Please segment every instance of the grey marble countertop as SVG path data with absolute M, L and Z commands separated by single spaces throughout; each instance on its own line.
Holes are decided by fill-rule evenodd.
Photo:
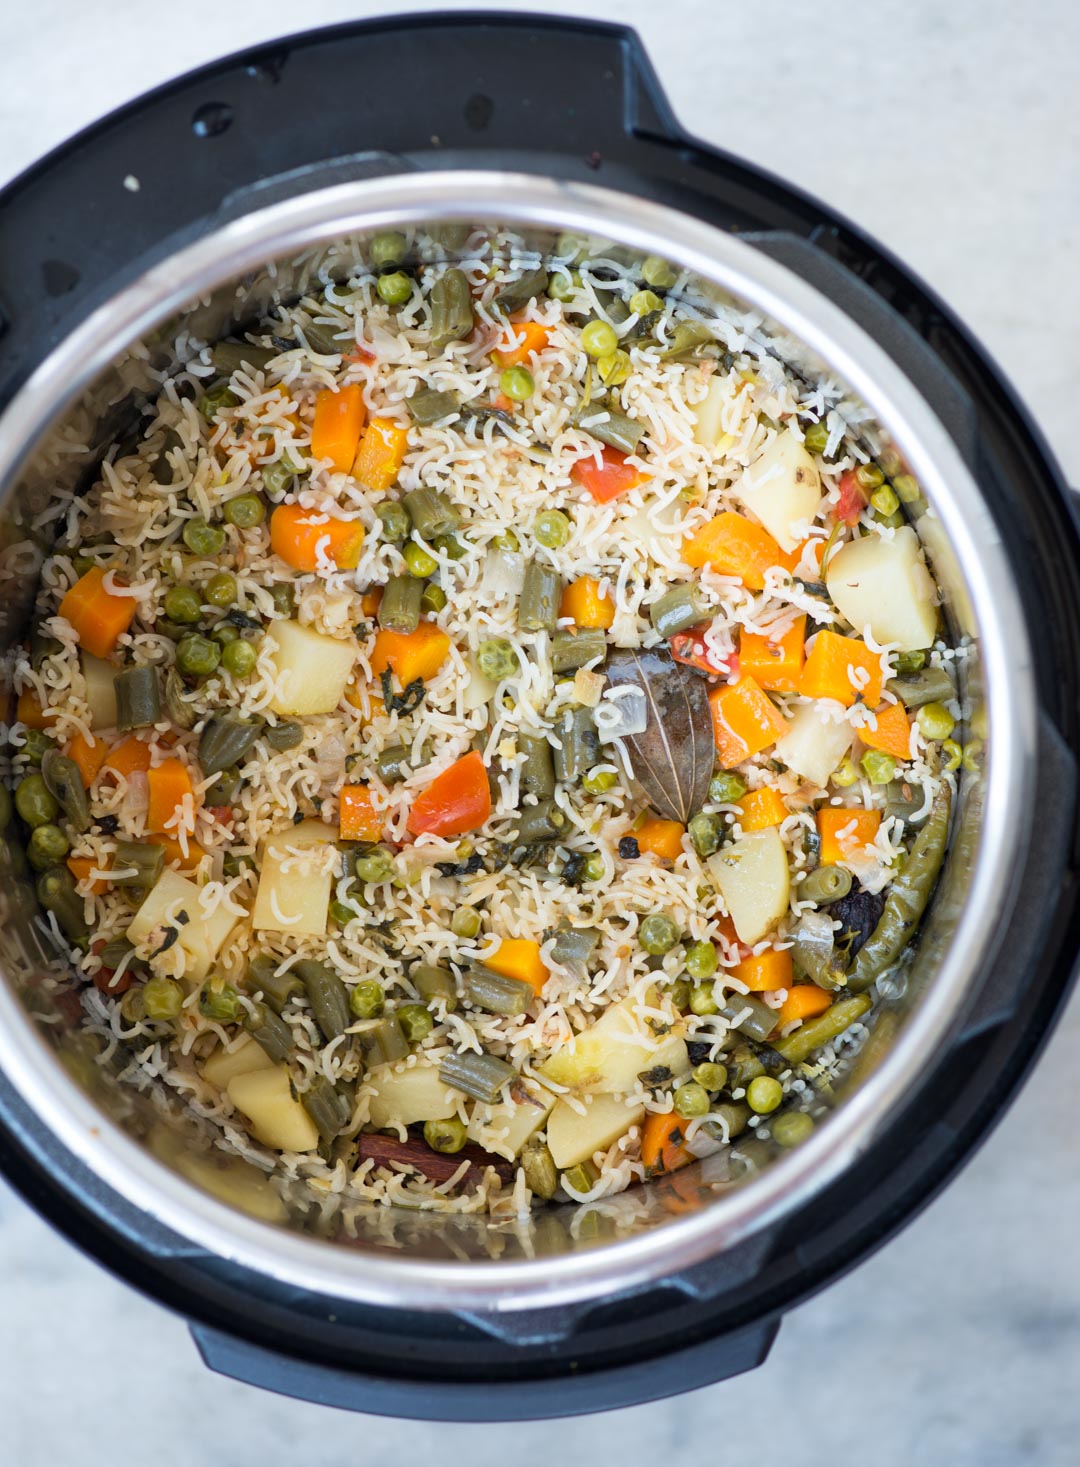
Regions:
M 754 1375 L 664 1403 L 546 1427 L 445 1427 L 360 1418 L 266 1396 L 204 1372 L 182 1323 L 108 1277 L 51 1232 L 0 1184 L 0 1462 L 6 1467 L 232 1467 L 468 1460 L 474 1465 L 616 1458 L 627 1463 L 782 1460 L 794 1467 L 866 1461 L 874 1467 L 1071 1467 L 1079 1460 L 1080 1288 L 1075 1219 L 1080 1216 L 1079 1009 L 1074 1003 L 1027 1088 L 987 1145 L 941 1198 L 879 1255 L 787 1318 L 768 1363 Z M 1073 1 L 879 0 L 872 4 L 772 0 L 768 6 L 696 0 L 534 4 L 527 8 L 621 19 L 639 27 L 678 113 L 693 131 L 810 189 L 868 228 L 932 283 L 971 324 L 1032 405 L 1073 483 L 1080 483 L 1080 445 L 1075 404 L 1080 375 L 1080 109 L 1075 102 L 1080 10 Z M 129 0 L 38 0 L 5 8 L 0 69 L 0 183 L 99 114 L 183 70 L 241 46 L 358 14 L 431 9 L 313 0 L 301 8 L 275 0 L 194 0 L 165 8 Z

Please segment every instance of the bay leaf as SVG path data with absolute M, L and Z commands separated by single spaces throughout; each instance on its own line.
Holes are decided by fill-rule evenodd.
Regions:
M 688 667 L 675 661 L 665 648 L 641 650 L 617 649 L 610 654 L 604 669 L 611 685 L 636 685 L 645 693 L 648 722 L 643 733 L 624 737 L 629 763 L 642 796 L 659 817 L 686 824 L 705 802 L 714 766 L 715 750 L 711 712 L 703 679 Z

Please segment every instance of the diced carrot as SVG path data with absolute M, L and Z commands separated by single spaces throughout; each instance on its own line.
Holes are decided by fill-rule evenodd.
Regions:
M 100 894 L 106 890 L 109 883 L 101 878 L 96 878 L 92 881 L 88 880 L 93 869 L 101 869 L 97 861 L 88 857 L 77 857 L 71 856 L 67 858 L 66 865 L 78 883 L 82 884 L 91 894 L 96 895 Z
M 165 850 L 167 864 L 188 872 L 195 870 L 204 854 L 203 848 L 195 841 L 189 837 L 185 854 L 178 839 L 171 835 L 153 834 L 148 837 L 148 843 L 160 846 Z
M 487 770 L 479 752 L 474 749 L 434 779 L 413 803 L 407 819 L 407 829 L 413 834 L 431 833 L 446 837 L 465 834 L 482 826 L 491 814 L 491 796 Z
M 273 510 L 270 522 L 271 550 L 293 568 L 302 572 L 314 572 L 319 568 L 320 557 L 340 570 L 354 569 L 358 563 L 365 535 L 364 527 L 359 519 L 339 519 L 313 509 L 306 509 L 295 503 L 280 505 Z
M 102 771 L 111 771 L 126 778 L 134 772 L 145 772 L 149 770 L 151 759 L 149 746 L 132 734 L 110 750 L 102 766 Z
M 382 820 L 374 808 L 368 786 L 355 784 L 342 787 L 339 799 L 339 815 L 340 835 L 342 839 L 370 842 L 377 842 L 382 834 Z
M 802 614 L 782 636 L 774 641 L 765 635 L 741 631 L 739 645 L 739 665 L 742 672 L 752 676 L 765 691 L 798 692 L 805 656 L 804 652 L 806 616 Z
M 676 1170 L 695 1160 L 694 1155 L 684 1146 L 686 1122 L 673 1111 L 666 1113 L 648 1113 L 642 1126 L 641 1157 L 647 1177 Z
M 503 368 L 525 362 L 531 354 L 543 350 L 548 343 L 549 329 L 540 322 L 532 321 L 511 321 L 507 325 L 506 334 L 500 341 L 493 355 L 496 364 Z
M 726 915 L 718 919 L 718 934 L 729 947 L 737 950 L 742 954 L 747 950 L 740 944 L 733 920 Z
M 789 988 L 787 997 L 778 1011 L 778 1020 L 781 1027 L 819 1015 L 831 1006 L 834 995 L 812 983 L 799 983 Z
M 514 413 L 521 405 L 502 392 L 498 392 L 493 397 L 491 401 L 491 407 L 497 411 L 508 413 Z
M 721 766 L 731 768 L 772 745 L 786 730 L 788 722 L 752 677 L 743 676 L 734 684 L 722 685 L 709 693 L 716 745 Z
M 528 982 L 539 996 L 550 973 L 541 956 L 540 945 L 532 939 L 510 938 L 503 939 L 495 953 L 483 959 L 484 966 L 503 976 Z
M 361 610 L 365 616 L 374 617 L 377 613 L 381 604 L 383 593 L 383 587 L 374 587 L 363 593 L 361 597 Z
M 376 636 L 371 657 L 372 672 L 378 678 L 388 669 L 392 670 L 403 688 L 418 679 L 428 681 L 436 675 L 446 661 L 451 645 L 450 637 L 433 622 L 421 622 L 413 633 L 404 634 L 380 628 Z
M 577 628 L 610 629 L 616 615 L 614 602 L 607 592 L 601 593 L 601 582 L 591 576 L 583 576 L 570 583 L 562 593 L 559 616 L 563 618 L 571 618 Z
M 345 385 L 339 390 L 323 389 L 317 395 L 311 438 L 311 453 L 314 458 L 331 461 L 336 471 L 349 473 L 355 460 L 366 413 L 361 385 L 355 383 Z
M 175 831 L 178 813 L 181 819 L 186 798 L 191 796 L 193 813 L 194 809 L 194 791 L 188 768 L 178 759 L 167 759 L 160 765 L 147 771 L 149 798 L 147 814 L 147 830 L 163 834 Z
M 602 464 L 598 466 L 593 455 L 577 461 L 571 468 L 571 477 L 599 503 L 605 503 L 649 481 L 650 475 L 628 463 L 628 456 L 612 448 L 604 447 L 601 451 Z
M 57 714 L 52 708 L 44 708 L 36 691 L 32 688 L 25 688 L 18 696 L 16 710 L 16 720 L 30 729 L 44 731 L 50 722 L 55 720 Z
M 903 705 L 898 703 L 886 705 L 876 712 L 877 727 L 872 730 L 866 727 L 859 729 L 859 737 L 866 747 L 884 752 L 900 760 L 908 760 L 912 757 L 910 749 L 910 723 Z
M 366 725 L 382 715 L 385 710 L 381 692 L 377 687 L 371 684 L 362 685 L 354 680 L 347 687 L 344 694 L 344 700 L 360 714 L 362 724 Z M 365 713 L 365 694 L 367 711 Z
M 767 786 L 748 792 L 745 796 L 735 802 L 740 810 L 739 823 L 744 833 L 748 833 L 779 825 L 787 818 L 789 812 L 780 794 L 772 786 Z
M 633 833 L 640 851 L 650 853 L 664 860 L 674 861 L 681 854 L 683 836 L 686 829 L 681 823 L 649 816 L 642 823 Z
M 826 806 L 817 811 L 816 819 L 820 840 L 820 860 L 823 865 L 833 865 L 856 858 L 876 839 L 882 812 L 858 807 L 844 807 Z
M 373 492 L 385 492 L 396 480 L 406 454 L 408 430 L 389 419 L 373 418 L 361 440 L 357 455 L 352 467 L 352 475 Z
M 69 622 L 81 647 L 94 656 L 103 659 L 109 656 L 121 635 L 129 629 L 139 604 L 136 597 L 110 593 L 103 584 L 107 571 L 96 565 L 72 586 L 61 601 L 58 614 Z
M 682 555 L 685 561 L 694 568 L 710 567 L 723 575 L 738 577 L 748 589 L 759 590 L 765 586 L 765 571 L 772 566 L 785 565 L 785 559 L 777 542 L 766 530 L 744 516 L 732 511 L 724 511 L 683 541 Z
M 66 751 L 67 755 L 78 767 L 85 788 L 90 787 L 108 756 L 108 747 L 102 739 L 95 739 L 91 737 L 88 741 L 79 731 L 71 741 Z
M 731 976 L 743 983 L 750 992 L 764 992 L 791 987 L 793 982 L 793 963 L 790 949 L 767 948 L 759 954 L 746 956 L 730 972 Z M 737 998 L 733 997 L 732 1002 L 737 1003 Z
M 104 967 L 98 969 L 92 980 L 95 987 L 100 991 L 110 997 L 117 997 L 122 995 L 130 989 L 135 980 L 136 970 L 134 964 L 130 964 L 118 978 L 115 977 L 115 971 Z
M 799 690 L 804 696 L 836 700 L 848 708 L 858 700 L 874 708 L 880 702 L 883 683 L 880 659 L 863 641 L 823 629 L 817 633 L 800 677 Z

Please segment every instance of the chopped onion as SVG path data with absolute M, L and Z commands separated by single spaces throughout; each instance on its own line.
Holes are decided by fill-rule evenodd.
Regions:
M 488 551 L 485 558 L 479 589 L 482 596 L 497 601 L 514 598 L 520 595 L 523 587 L 525 568 L 523 557 L 515 552 L 500 549 Z
M 469 681 L 462 693 L 462 705 L 464 713 L 469 713 L 488 704 L 495 693 L 496 685 L 474 666 L 470 666 Z
M 611 742 L 619 738 L 644 733 L 648 723 L 647 697 L 643 689 L 629 684 L 607 689 L 594 714 L 595 727 L 602 742 Z

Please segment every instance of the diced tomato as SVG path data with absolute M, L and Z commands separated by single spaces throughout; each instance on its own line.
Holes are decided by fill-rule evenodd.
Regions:
M 204 808 L 204 813 L 216 823 L 225 827 L 230 827 L 234 824 L 235 814 L 232 806 L 209 806 Z
M 102 966 L 94 976 L 92 981 L 98 990 L 111 996 L 118 996 L 124 994 L 133 984 L 135 977 L 133 965 L 129 965 L 120 978 L 113 983 L 115 970 Z M 92 944 L 91 951 L 98 956 L 106 944 L 100 940 Z
M 868 498 L 858 479 L 856 471 L 850 470 L 843 474 L 839 482 L 840 497 L 838 503 L 833 507 L 832 514 L 835 519 L 849 525 L 855 525 L 866 506 Z
M 704 638 L 710 624 L 702 623 L 685 632 L 673 634 L 669 640 L 670 651 L 675 660 L 713 675 L 730 676 L 737 668 L 737 657 L 733 654 L 728 662 L 716 659 L 710 651 Z
M 407 828 L 413 834 L 431 833 L 445 837 L 461 835 L 481 827 L 491 814 L 491 797 L 487 770 L 478 751 L 472 751 L 435 778 L 416 798 L 408 815 Z
M 359 345 L 358 345 L 344 355 L 344 360 L 356 363 L 368 363 L 375 362 L 377 359 L 374 353 Z
M 571 469 L 571 477 L 599 503 L 605 503 L 648 481 L 650 476 L 627 462 L 627 455 L 605 446 L 601 451 L 602 464 L 598 466 L 594 457 L 590 456 L 576 462 Z

